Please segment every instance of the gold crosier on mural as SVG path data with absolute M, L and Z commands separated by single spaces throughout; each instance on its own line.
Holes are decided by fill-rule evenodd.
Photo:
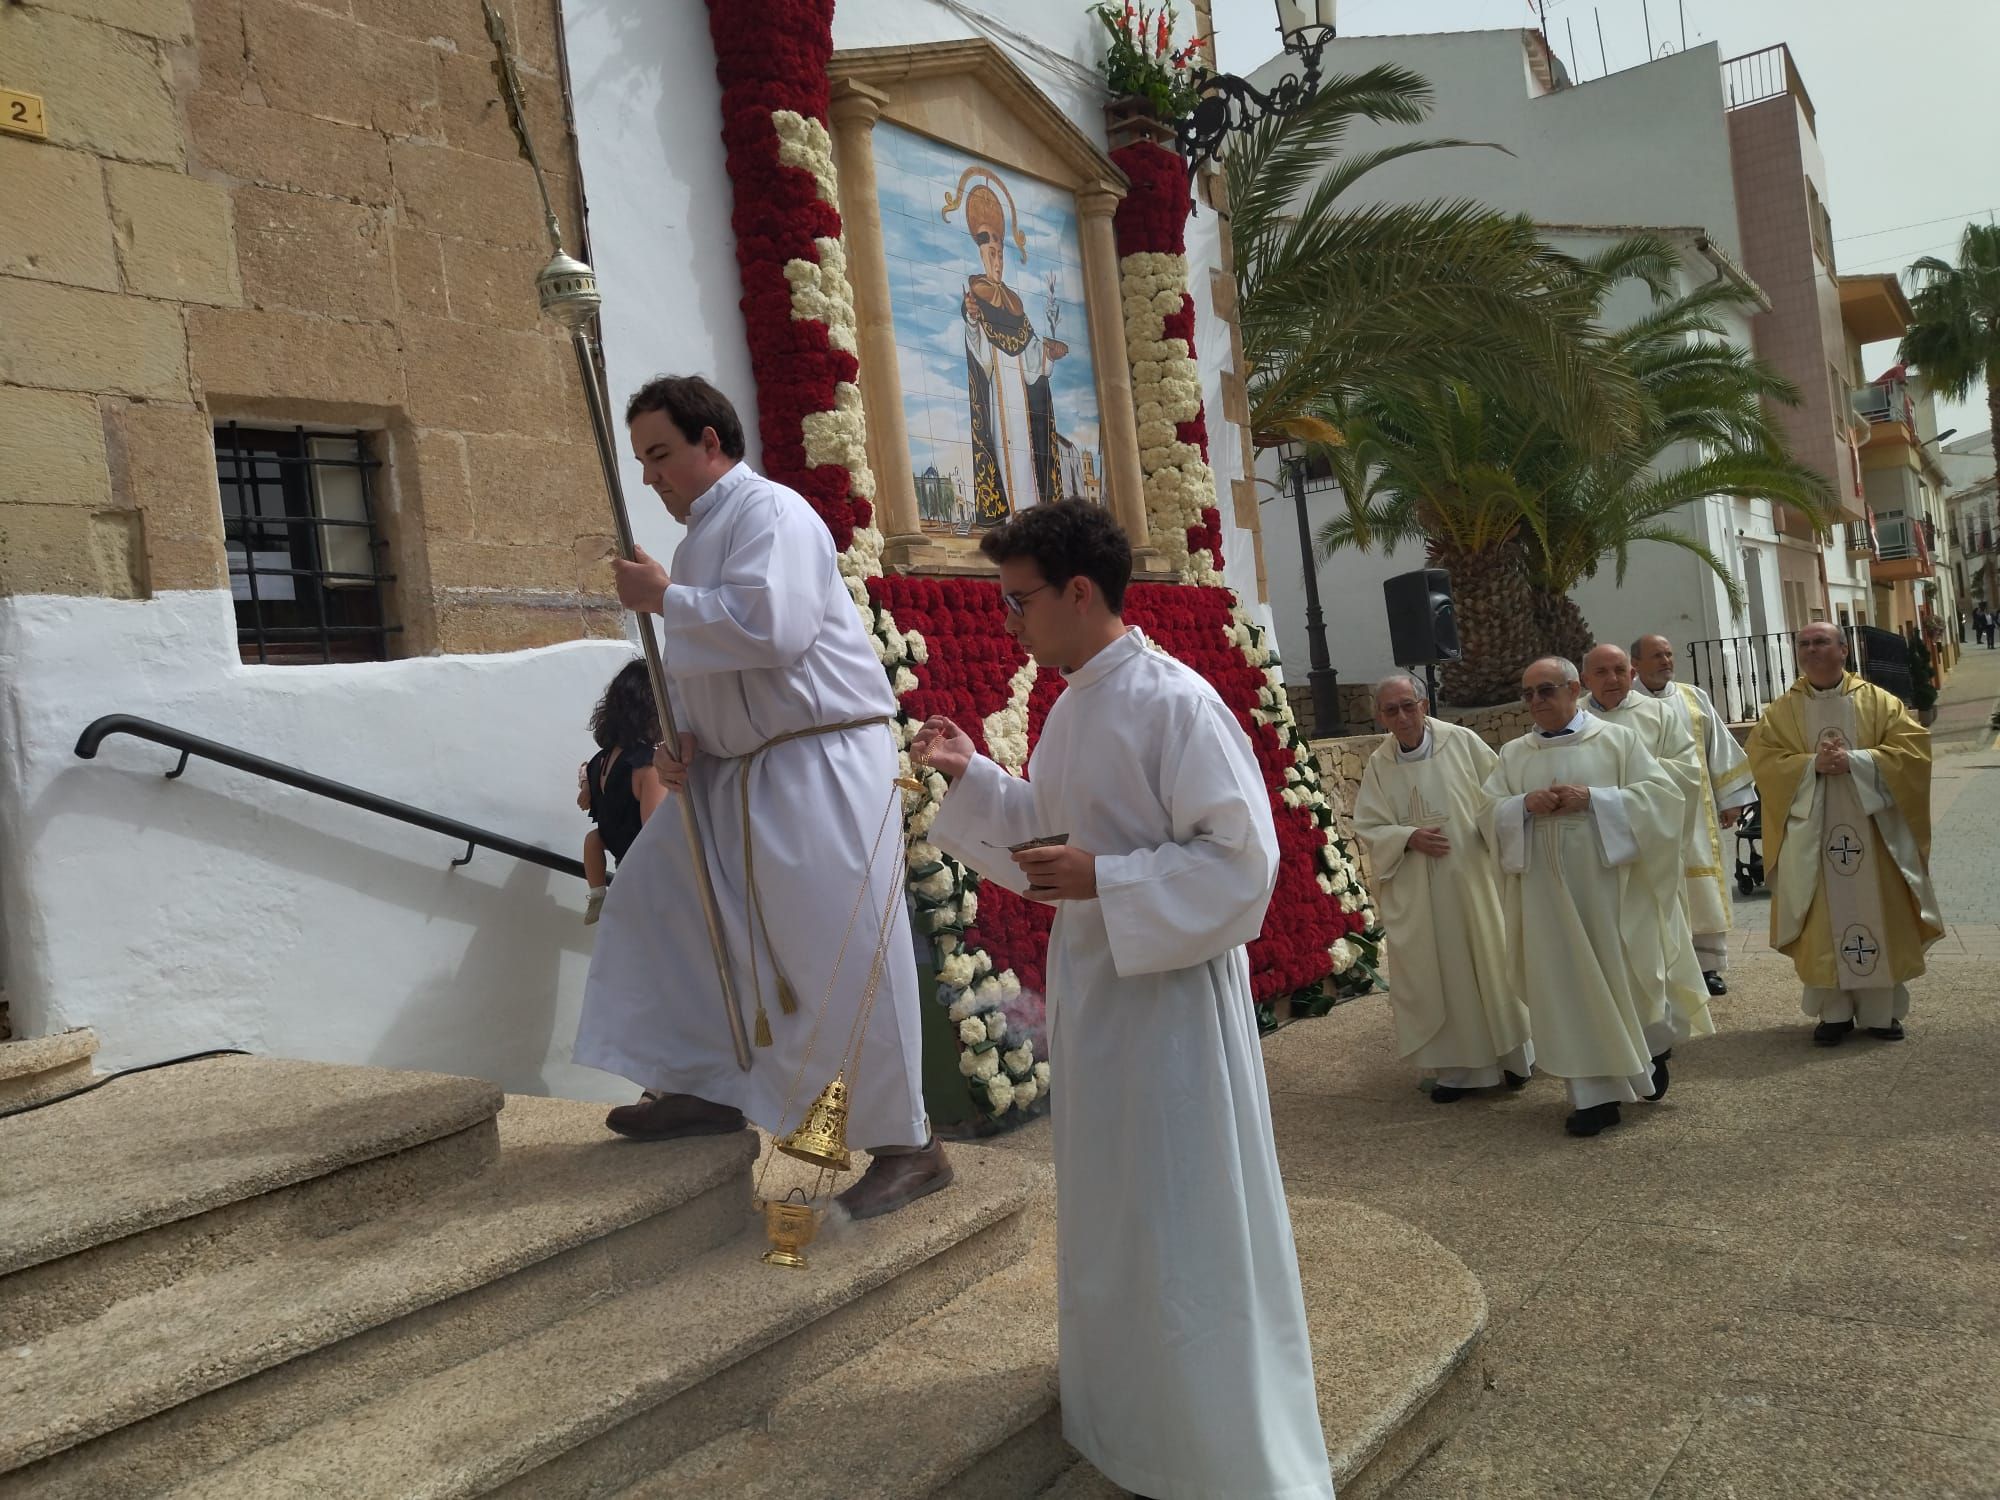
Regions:
M 989 362 L 982 370 L 968 357 L 968 401 L 973 457 L 974 519 L 987 525 L 1002 523 L 1023 500 L 1008 493 L 1001 474 L 1016 476 L 1013 427 L 1008 419 L 1006 382 L 998 359 L 1020 357 L 1034 339 L 1034 325 L 1019 297 L 994 269 L 969 279 L 966 293 L 968 322 L 973 301 L 980 304 L 979 325 L 989 345 Z M 982 231 L 997 245 L 1011 238 L 1022 265 L 1028 261 L 1026 239 L 1015 200 L 1003 179 L 987 167 L 973 166 L 962 171 L 956 189 L 946 193 L 940 218 L 947 220 L 963 207 L 968 231 L 983 248 Z M 1038 418 L 1030 390 L 1022 389 L 1023 416 L 1031 433 Z M 1049 432 L 1044 442 L 1053 456 L 1053 406 L 1045 398 L 1040 420 Z M 1028 465 L 1039 489 L 1039 458 L 1031 451 Z

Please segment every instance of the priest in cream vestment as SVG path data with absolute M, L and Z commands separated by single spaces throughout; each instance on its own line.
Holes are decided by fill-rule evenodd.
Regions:
M 1637 679 L 1633 690 L 1673 707 L 1690 730 L 1702 767 L 1704 795 L 1691 823 L 1684 875 L 1694 945 L 1710 995 L 1728 993 L 1722 976 L 1728 961 L 1728 936 L 1734 921 L 1723 838 L 1757 797 L 1747 757 L 1705 690 L 1697 685 L 1674 680 L 1675 655 L 1669 638 L 1658 634 L 1641 637 L 1632 647 L 1632 662 Z
M 1546 657 L 1525 669 L 1522 692 L 1536 727 L 1503 747 L 1485 786 L 1483 833 L 1499 864 L 1512 978 L 1529 1011 L 1538 1067 L 1566 1079 L 1573 1111 L 1564 1126 L 1573 1135 L 1592 1136 L 1621 1121 L 1621 1106 L 1656 1094 L 1654 1054 L 1647 1028 L 1657 1024 L 1667 988 L 1665 918 L 1671 904 L 1661 898 L 1678 877 L 1682 810 L 1678 787 L 1632 729 L 1593 718 L 1581 709 L 1582 689 L 1573 663 Z
M 1382 680 L 1375 690 L 1377 720 L 1390 732 L 1364 766 L 1352 822 L 1369 855 L 1375 901 L 1387 934 L 1389 997 L 1402 1058 L 1437 1075 L 1430 1097 L 1436 1103 L 1452 1103 L 1473 1089 L 1525 1085 L 1534 1062 L 1526 1009 L 1511 981 L 1497 871 L 1479 833 L 1484 784 L 1498 757 L 1476 732 L 1427 717 L 1428 701 L 1413 677 L 1398 673 Z
M 1118 617 L 1132 559 L 1126 538 L 1102 506 L 1066 500 L 1033 508 L 982 538 L 982 550 L 997 562 L 1008 630 L 1064 682 L 1031 755 L 1028 779 L 1009 776 L 945 718 L 928 720 L 910 750 L 953 781 L 929 835 L 938 846 L 990 879 L 1057 908 L 1048 948 L 1047 1020 L 1056 1178 L 1061 1408 L 1064 1437 L 1116 1485 L 1156 1500 L 1332 1500 L 1294 1242 L 1275 1147 L 1245 944 L 1259 935 L 1279 865 L 1270 789 L 1241 724 L 1209 685 Z M 1010 853 L 1012 846 L 1061 835 L 1067 844 Z
M 1663 909 L 1665 987 L 1659 1016 L 1648 1025 L 1661 1090 L 1666 1084 L 1665 1058 L 1675 1042 L 1714 1033 L 1708 1002 L 1709 994 L 1694 946 L 1684 874 L 1684 850 L 1698 814 L 1703 783 L 1698 751 L 1686 724 L 1666 705 L 1633 690 L 1634 678 L 1630 658 L 1621 646 L 1600 643 L 1587 654 L 1582 675 L 1589 694 L 1585 706 L 1594 717 L 1633 729 L 1672 779 L 1681 797 L 1681 831 L 1671 873 L 1658 890 Z
M 1820 1046 L 1839 1045 L 1858 1024 L 1880 1040 L 1900 1040 L 1910 1002 L 1906 982 L 1926 971 L 1925 951 L 1944 933 L 1940 909 L 1929 875 L 1931 758 L 1929 736 L 1892 694 L 1846 670 L 1846 642 L 1838 627 L 1816 622 L 1798 633 L 1802 677 L 1764 713 L 1746 743 L 1763 809 L 1765 854 L 1772 896 L 1770 941 L 1791 958 L 1804 987 L 1802 1009 L 1818 1020 L 1813 1039 Z

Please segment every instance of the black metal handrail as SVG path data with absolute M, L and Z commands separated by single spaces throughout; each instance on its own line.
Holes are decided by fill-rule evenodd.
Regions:
M 456 868 L 469 862 L 476 848 L 483 847 L 568 875 L 583 877 L 586 871 L 579 860 L 381 796 L 137 716 L 113 713 L 92 721 L 81 734 L 74 751 L 79 758 L 94 759 L 103 740 L 120 733 L 180 751 L 180 761 L 165 777 L 175 779 L 183 773 L 191 756 L 200 757 L 354 807 L 447 836 L 466 845 L 465 854 L 450 863 Z

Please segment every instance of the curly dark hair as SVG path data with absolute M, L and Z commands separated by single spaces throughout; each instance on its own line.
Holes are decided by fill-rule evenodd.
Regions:
M 723 454 L 733 459 L 743 459 L 746 450 L 742 422 L 727 396 L 701 376 L 659 376 L 640 388 L 629 400 L 625 411 L 628 425 L 644 412 L 663 411 L 689 444 L 699 444 L 704 428 L 714 428 Z
M 661 738 L 657 714 L 643 657 L 629 662 L 613 677 L 592 713 L 590 727 L 595 742 L 601 749 L 649 747 Z
M 1119 614 L 1132 569 L 1131 545 L 1125 533 L 1104 507 L 1087 501 L 1069 500 L 1033 506 L 986 533 L 980 541 L 981 552 L 996 563 L 1021 558 L 1033 559 L 1046 582 L 1059 587 L 1079 576 L 1092 580 L 1113 615 Z

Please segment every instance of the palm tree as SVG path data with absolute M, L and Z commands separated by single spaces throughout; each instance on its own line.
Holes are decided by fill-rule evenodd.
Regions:
M 1919 369 L 1927 386 L 1951 400 L 1966 401 L 1983 378 L 1985 382 L 1991 432 L 2000 434 L 2000 225 L 1968 223 L 1961 236 L 1956 266 L 1930 256 L 1914 262 L 1907 273 L 1920 284 L 1910 299 L 1915 321 L 1899 344 L 1900 358 Z M 1996 449 L 1996 476 L 2000 476 L 2000 449 Z
M 1418 394 L 1401 388 L 1372 393 L 1346 428 L 1350 444 L 1335 463 L 1349 506 L 1319 533 L 1322 551 L 1422 539 L 1434 564 L 1452 569 L 1467 660 L 1446 669 L 1445 695 L 1456 703 L 1493 703 L 1510 696 L 1526 661 L 1545 652 L 1580 658 L 1593 634 L 1568 594 L 1610 558 L 1622 582 L 1634 543 L 1661 542 L 1694 553 L 1724 582 L 1733 606 L 1741 607 L 1741 587 L 1710 549 L 1668 519 L 1685 505 L 1715 494 L 1771 499 L 1826 525 L 1834 505 L 1824 479 L 1789 456 L 1765 403 L 1797 403 L 1797 391 L 1769 366 L 1723 340 L 1719 314 L 1748 300 L 1726 282 L 1707 283 L 1681 296 L 1668 293 L 1678 254 L 1662 239 L 1636 235 L 1577 268 L 1579 282 L 1598 306 L 1620 282 L 1638 279 L 1651 290 L 1655 306 L 1635 322 L 1591 339 L 1591 358 L 1622 375 L 1639 393 L 1636 424 L 1611 444 L 1580 444 L 1545 410 L 1537 392 L 1515 380 L 1500 389 L 1443 381 Z
M 1626 366 L 1642 392 L 1641 422 L 1634 437 L 1604 452 L 1564 462 L 1556 452 L 1542 455 L 1556 477 L 1542 492 L 1541 547 L 1529 565 L 1543 650 L 1576 658 L 1594 642 L 1588 624 L 1569 595 L 1610 559 L 1622 585 L 1634 543 L 1656 541 L 1695 554 L 1722 581 L 1733 612 L 1745 607 L 1741 583 L 1709 548 L 1670 519 L 1684 507 L 1716 494 L 1766 500 L 1791 507 L 1822 530 L 1836 519 L 1836 504 L 1824 476 L 1793 458 L 1769 412 L 1773 404 L 1797 405 L 1799 393 L 1781 374 L 1743 348 L 1726 342 L 1719 315 L 1749 307 L 1751 295 L 1718 279 L 1679 296 L 1664 295 L 1655 282 L 1655 306 L 1647 315 L 1601 340 L 1604 355 Z
M 1409 155 L 1478 143 L 1428 139 L 1340 156 L 1341 141 L 1354 121 L 1407 125 L 1423 121 L 1433 95 L 1427 82 L 1403 68 L 1387 65 L 1329 79 L 1305 110 L 1288 117 L 1266 117 L 1233 141 L 1224 163 L 1252 430 L 1261 445 L 1285 439 L 1336 444 L 1349 406 L 1365 390 L 1459 378 L 1497 387 L 1513 379 L 1543 387 L 1552 419 L 1578 439 L 1630 430 L 1636 397 L 1629 382 L 1596 366 L 1581 341 L 1594 305 L 1581 292 L 1576 263 L 1539 241 L 1531 221 L 1461 201 L 1349 208 L 1341 198 L 1371 171 Z
M 1444 667 L 1443 696 L 1456 705 L 1499 702 L 1516 691 L 1523 666 L 1539 652 L 1528 563 L 1541 513 L 1531 468 L 1538 418 L 1463 380 L 1440 379 L 1423 388 L 1405 382 L 1377 390 L 1345 421 L 1344 442 L 1327 453 L 1347 508 L 1323 526 L 1317 539 L 1322 556 L 1349 545 L 1363 551 L 1421 540 L 1429 563 L 1451 574 L 1463 658 Z

